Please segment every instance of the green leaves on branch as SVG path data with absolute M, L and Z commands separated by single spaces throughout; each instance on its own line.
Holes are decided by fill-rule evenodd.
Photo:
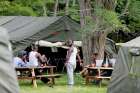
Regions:
M 138 0 L 132 0 L 128 9 L 129 9 L 128 16 L 129 22 L 128 27 L 133 31 L 140 31 L 140 1 Z
M 128 29 L 125 25 L 120 22 L 122 21 L 118 18 L 118 14 L 116 12 L 109 10 L 99 8 L 95 10 L 96 15 L 98 19 L 100 22 L 99 22 L 101 26 L 102 24 L 103 28 L 104 29 L 108 29 L 106 30 L 114 31 L 119 29 L 128 30 Z
M 32 16 L 36 16 L 36 15 L 32 9 L 32 8 L 19 5 L 20 4 L 11 3 L 7 1 L 1 1 L 0 4 L 0 15 L 5 15 L 3 16 L 8 15 L 8 16 L 11 15 L 21 15 Z
M 129 12 L 130 16 L 131 16 L 136 19 L 138 19 L 138 17 L 140 21 L 140 2 L 139 0 L 132 0 L 130 5 L 129 8 Z

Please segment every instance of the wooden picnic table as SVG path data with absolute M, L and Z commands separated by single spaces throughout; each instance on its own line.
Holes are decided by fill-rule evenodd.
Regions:
M 87 67 L 88 73 L 91 71 L 95 71 L 95 69 L 98 73 L 99 74 L 92 76 L 94 75 L 88 74 L 87 73 L 86 80 L 86 84 L 88 84 L 90 79 L 98 79 L 96 80 L 101 79 L 111 79 L 111 76 L 102 76 L 102 71 L 109 70 L 113 71 L 114 68 L 112 67 L 89 67 L 85 66 L 86 69 Z
M 56 66 L 46 66 L 42 67 L 17 67 L 15 68 L 16 72 L 20 72 L 20 75 L 17 75 L 18 79 L 31 79 L 33 82 L 33 86 L 36 87 L 37 87 L 36 78 L 39 77 L 46 77 L 51 78 L 51 76 L 53 80 L 52 81 L 54 84 L 54 76 L 55 78 L 56 74 L 54 74 L 54 68 L 56 68 Z M 51 71 L 46 75 L 47 74 L 40 75 L 36 75 L 35 71 L 37 68 L 38 70 L 41 69 L 48 69 Z M 30 76 L 22 76 L 22 72 L 26 72 L 26 71 L 30 73 L 32 75 Z

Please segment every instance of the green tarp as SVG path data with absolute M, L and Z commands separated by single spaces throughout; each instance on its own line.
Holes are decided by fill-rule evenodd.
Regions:
M 115 67 L 113 72 L 111 81 L 109 85 L 107 93 L 139 93 L 140 89 L 140 37 L 139 37 L 135 39 L 125 43 L 126 44 L 123 44 L 121 48 L 120 47 L 119 51 Z
M 68 39 L 77 40 L 81 40 L 81 33 L 79 32 L 80 30 L 80 25 L 70 18 L 66 16 L 60 17 L 62 16 L 56 17 L 36 17 L 18 16 L 1 16 L 0 19 L 0 26 L 1 26 L 7 29 L 10 37 L 10 39 L 14 47 L 14 50 L 17 50 L 22 49 L 34 42 L 40 40 L 44 40 L 56 42 L 54 41 L 64 41 Z
M 24 49 L 31 44 L 35 42 L 40 40 L 44 40 L 52 42 L 65 41 L 69 39 L 71 39 L 77 41 L 82 41 L 80 29 L 80 24 L 79 24 L 70 18 L 66 16 L 50 17 L 38 17 L 20 16 L 0 16 L 0 26 L 1 26 L 7 29 L 10 37 L 10 40 L 12 43 L 14 51 L 18 51 L 19 50 Z M 107 50 L 114 56 L 116 55 L 116 51 L 115 44 L 112 40 L 108 39 L 107 38 L 106 46 L 106 50 Z

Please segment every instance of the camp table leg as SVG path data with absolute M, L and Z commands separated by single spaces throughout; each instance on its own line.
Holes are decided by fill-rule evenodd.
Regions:
M 98 77 L 101 77 L 101 70 L 102 69 L 98 68 Z M 99 86 L 101 89 L 101 84 L 102 80 L 98 79 L 100 80 L 99 82 Z
M 50 74 L 53 74 L 53 67 L 51 67 L 50 70 Z
M 89 79 L 87 75 L 85 79 L 86 79 L 86 85 L 89 84 Z
M 99 88 L 101 88 L 102 80 L 100 80 L 99 83 Z
M 32 79 L 33 83 L 33 87 L 37 88 L 37 86 L 35 74 L 34 68 L 33 67 L 31 71 L 33 80 Z
M 101 72 L 99 68 L 98 69 L 98 76 L 100 77 L 101 76 Z
M 53 76 L 52 80 L 52 84 L 55 84 L 55 78 Z

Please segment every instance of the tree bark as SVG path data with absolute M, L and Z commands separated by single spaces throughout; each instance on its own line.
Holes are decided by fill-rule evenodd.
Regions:
M 77 5 L 76 4 L 76 0 L 73 0 L 72 5 L 73 6 Z
M 59 0 L 56 0 L 54 8 L 54 16 L 57 16 L 57 12 L 58 8 Z
M 68 15 L 69 13 L 69 9 L 68 11 L 69 7 L 69 0 L 64 0 L 66 1 L 65 10 L 65 15 Z
M 47 14 L 46 3 L 44 2 L 43 6 L 42 4 L 43 12 L 43 16 L 47 16 Z
M 92 50 L 91 46 L 92 46 L 91 40 L 92 34 L 86 33 L 82 33 L 82 45 L 83 55 L 84 65 L 87 65 L 91 63 L 91 53 L 92 55 L 91 48 Z M 86 16 L 90 16 L 91 18 L 91 9 L 90 11 L 91 8 L 89 4 L 90 4 L 90 0 L 79 0 L 80 10 L 80 18 L 81 28 L 83 28 L 85 26 L 86 22 Z
M 102 59 L 104 58 L 105 46 L 107 33 L 103 31 L 95 31 L 93 36 L 92 39 L 92 48 L 93 48 L 92 52 L 94 53 L 98 53 L 97 59 L 101 60 Z
M 80 10 L 80 20 L 81 28 L 83 28 L 85 24 L 85 12 L 83 11 L 85 8 L 84 1 L 86 0 L 79 0 Z
M 82 47 L 83 51 L 84 65 L 88 65 L 92 63 L 92 57 L 91 59 L 92 54 L 97 53 L 98 55 L 97 59 L 103 60 L 104 56 L 105 48 L 106 39 L 107 35 L 106 31 L 104 31 L 106 28 L 102 22 L 101 18 L 95 15 L 97 14 L 93 15 L 92 15 L 91 9 L 92 10 L 91 4 L 91 0 L 79 0 L 80 8 L 80 19 L 81 27 L 83 28 L 85 26 L 86 22 L 86 16 L 90 16 L 91 18 L 95 17 L 95 20 L 92 20 L 96 23 L 97 27 L 97 30 L 96 28 L 92 29 L 93 30 L 85 33 L 87 34 L 83 33 L 82 38 L 83 39 L 82 42 L 83 43 Z M 109 10 L 114 9 L 113 5 L 114 0 L 94 0 L 96 1 L 96 5 L 99 6 L 104 6 L 102 7 Z

